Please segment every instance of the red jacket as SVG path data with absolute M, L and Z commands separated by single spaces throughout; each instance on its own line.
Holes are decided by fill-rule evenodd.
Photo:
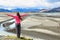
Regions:
M 15 16 L 11 14 L 6 14 L 9 16 L 13 17 L 15 19 L 15 23 L 18 24 L 21 22 L 21 18 L 20 20 L 18 16 Z M 21 14 L 21 17 L 28 15 L 26 14 Z

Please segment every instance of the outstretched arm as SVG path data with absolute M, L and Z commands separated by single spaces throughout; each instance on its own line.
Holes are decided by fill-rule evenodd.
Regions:
M 28 15 L 27 14 L 22 14 L 19 16 L 23 17 Z
M 5 14 L 8 16 L 15 17 L 11 14 Z

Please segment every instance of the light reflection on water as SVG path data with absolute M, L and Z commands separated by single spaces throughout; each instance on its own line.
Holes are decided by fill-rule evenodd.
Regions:
M 14 33 L 6 32 L 5 29 L 7 29 L 2 26 L 3 22 L 0 26 L 0 35 L 16 35 Z M 10 28 L 11 29 L 15 27 L 13 27 L 14 25 L 13 23 Z M 15 20 L 11 20 L 10 22 L 14 21 Z

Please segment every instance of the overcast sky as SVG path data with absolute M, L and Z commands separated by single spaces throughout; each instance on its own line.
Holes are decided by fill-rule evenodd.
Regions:
M 60 0 L 0 0 L 0 7 L 4 6 L 2 7 L 10 9 L 14 7 L 25 8 L 33 7 L 40 8 L 50 8 L 59 7 L 60 5 Z

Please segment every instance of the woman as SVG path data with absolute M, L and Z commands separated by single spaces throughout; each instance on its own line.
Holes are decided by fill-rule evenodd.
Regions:
M 21 32 L 21 21 L 22 17 L 28 15 L 26 14 L 21 14 L 20 16 L 19 12 L 17 12 L 16 16 L 9 14 L 6 15 L 13 17 L 15 19 L 16 29 L 17 33 L 17 37 L 20 38 Z

